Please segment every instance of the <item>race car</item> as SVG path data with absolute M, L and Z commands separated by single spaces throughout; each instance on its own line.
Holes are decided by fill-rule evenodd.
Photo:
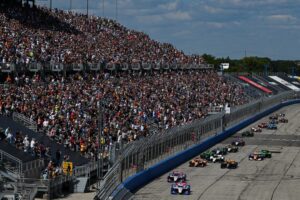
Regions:
M 225 147 L 227 150 L 227 152 L 233 153 L 238 152 L 238 147 L 237 146 L 229 145 Z
M 240 138 L 238 138 L 234 140 L 231 142 L 232 145 L 237 146 L 244 146 L 245 145 L 245 141 Z
M 284 118 L 280 118 L 279 121 L 281 123 L 288 123 L 288 119 Z
M 257 126 L 260 128 L 267 128 L 268 124 L 264 122 L 263 122 Z
M 274 124 L 278 124 L 279 123 L 278 120 L 273 120 L 275 119 L 271 120 L 270 119 L 269 123 Z
M 238 167 L 238 163 L 236 161 L 232 160 L 225 160 L 225 161 L 221 163 L 221 168 L 236 169 Z
M 276 130 L 277 129 L 277 125 L 275 124 L 269 123 L 267 129 Z
M 200 158 L 207 160 L 212 156 L 215 154 L 211 151 L 206 151 L 200 154 Z
M 225 159 L 223 155 L 219 155 L 215 154 L 211 156 L 207 159 L 205 159 L 209 162 L 213 162 L 214 163 L 219 162 L 223 162 Z
M 173 183 L 171 186 L 171 194 L 179 194 L 190 195 L 191 191 L 191 186 L 184 181 L 180 181 L 176 183 Z
M 264 149 L 260 151 L 261 156 L 262 155 L 266 158 L 271 158 L 272 157 L 272 153 L 268 150 L 264 150 Z
M 254 160 L 259 161 L 264 160 L 265 157 L 263 157 L 265 156 L 260 153 L 256 152 L 253 153 L 251 153 L 248 157 L 249 160 Z
M 258 127 L 259 128 L 255 127 L 252 127 L 251 130 L 253 132 L 262 132 L 262 129 Z
M 189 166 L 192 167 L 203 167 L 207 166 L 207 161 L 203 159 L 202 159 L 199 157 L 193 159 L 189 162 Z
M 175 182 L 182 181 L 186 181 L 186 174 L 182 172 L 174 171 L 168 175 L 167 180 L 169 182 Z
M 244 131 L 246 132 L 242 132 L 241 136 L 244 137 L 253 137 L 254 136 L 254 132 L 252 131 Z
M 271 120 L 277 120 L 278 118 L 278 114 L 274 114 L 276 115 L 272 115 L 268 118 Z
M 219 147 L 214 149 L 213 148 L 212 153 L 219 155 L 226 155 L 227 153 L 227 148 L 221 148 Z

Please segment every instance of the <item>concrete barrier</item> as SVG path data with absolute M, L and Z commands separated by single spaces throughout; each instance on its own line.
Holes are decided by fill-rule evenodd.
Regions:
M 199 144 L 192 146 L 186 150 L 176 154 L 152 166 L 147 169 L 140 172 L 126 179 L 114 192 L 111 196 L 111 199 L 115 199 L 114 197 L 118 196 L 119 193 L 125 189 L 133 193 L 147 184 L 156 178 L 162 175 L 184 163 L 203 152 L 204 151 L 234 134 L 238 131 L 242 129 L 260 119 L 268 115 L 285 106 L 300 103 L 300 99 L 292 100 L 281 103 L 255 115 L 250 117 L 231 127 L 225 130 L 225 131 L 214 136 L 209 137 Z

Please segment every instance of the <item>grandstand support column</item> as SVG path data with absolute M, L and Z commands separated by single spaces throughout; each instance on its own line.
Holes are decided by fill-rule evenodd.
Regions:
M 50 10 L 52 10 L 52 0 L 50 0 Z

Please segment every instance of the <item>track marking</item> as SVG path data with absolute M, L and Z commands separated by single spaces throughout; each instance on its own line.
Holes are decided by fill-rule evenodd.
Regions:
M 215 184 L 220 180 L 228 173 L 232 170 L 231 169 L 227 169 L 227 172 L 226 172 L 215 180 L 215 181 L 205 188 L 204 190 L 197 199 L 198 200 L 200 200 L 207 191 Z M 246 158 L 248 158 L 247 154 L 246 156 L 242 158 L 239 162 L 239 166 L 245 159 Z M 259 147 L 256 147 L 252 150 L 254 151 Z
M 277 189 L 281 183 L 283 179 L 284 178 L 291 167 L 292 166 L 293 166 L 294 161 L 295 161 L 299 154 L 300 150 L 298 150 L 297 154 L 295 156 L 289 166 L 285 171 L 284 174 L 283 174 L 278 182 L 278 183 L 274 189 L 271 196 L 271 200 L 273 200 L 274 196 L 275 193 Z
M 260 169 L 256 166 L 257 169 L 254 176 L 250 181 L 251 182 L 248 182 L 246 187 L 241 191 L 238 197 L 238 200 L 242 200 L 242 196 L 244 193 L 249 187 L 253 181 L 255 181 L 256 178 L 261 175 L 261 174 L 265 169 L 266 168 L 268 167 L 268 163 L 272 161 L 269 159 L 268 158 L 268 162 L 266 162 L 264 166 Z

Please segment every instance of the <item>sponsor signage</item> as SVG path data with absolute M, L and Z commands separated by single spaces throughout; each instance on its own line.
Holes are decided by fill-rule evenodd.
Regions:
M 73 169 L 73 163 L 71 162 L 65 162 L 65 160 L 62 164 L 63 168 L 63 171 L 65 175 L 72 175 Z
M 269 77 L 285 86 L 295 91 L 300 91 L 300 89 L 294 85 L 277 76 L 269 76 Z
M 275 82 L 269 82 L 269 84 L 274 85 L 279 85 Z

